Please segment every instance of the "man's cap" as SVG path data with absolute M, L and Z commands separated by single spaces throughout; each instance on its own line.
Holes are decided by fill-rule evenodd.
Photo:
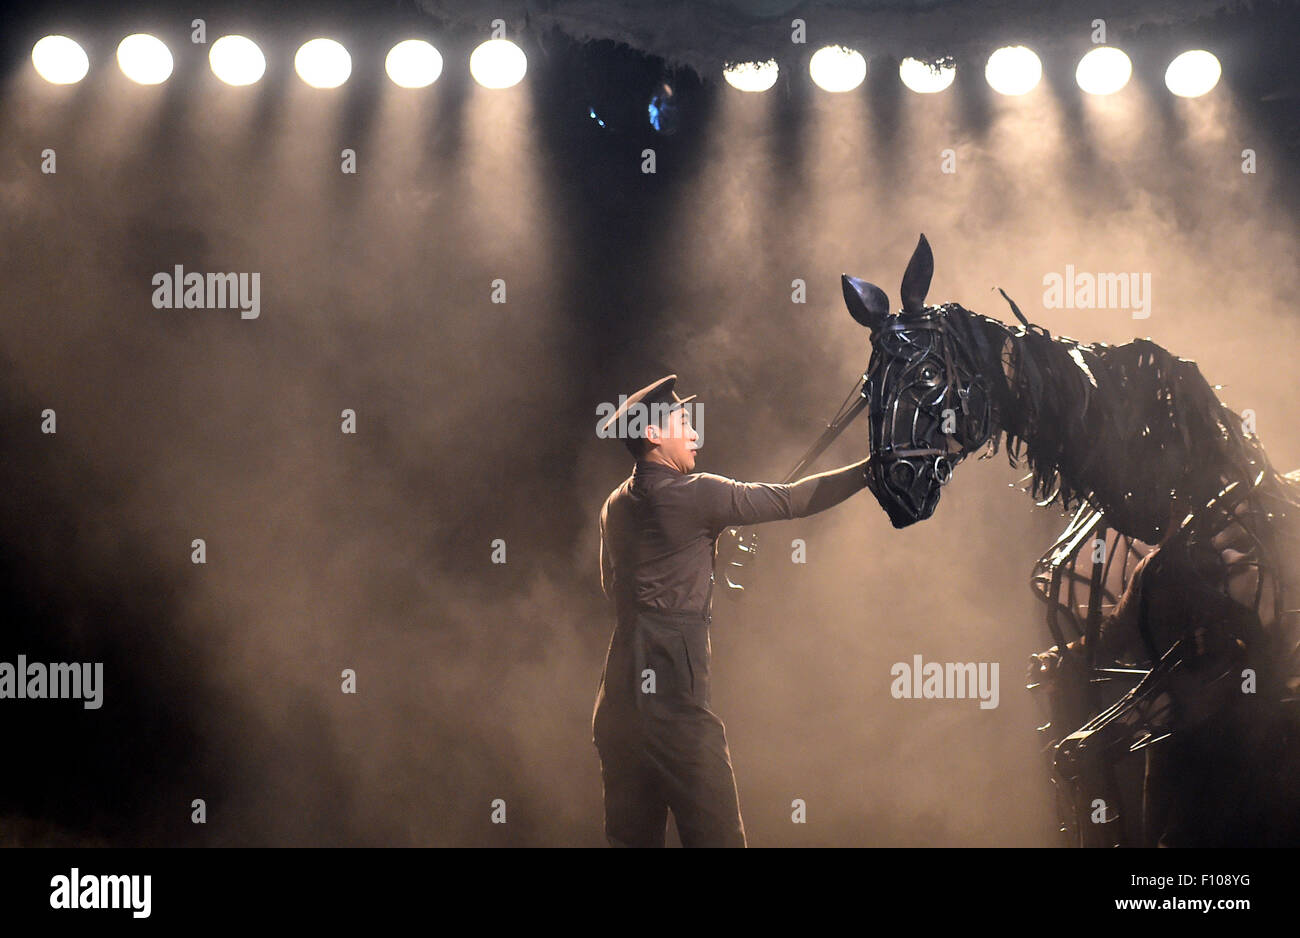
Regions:
M 674 390 L 677 374 L 670 374 L 644 387 L 628 396 L 615 412 L 602 423 L 600 429 L 601 435 L 608 435 L 608 431 L 621 420 L 635 404 L 651 405 L 656 404 L 685 404 L 695 399 L 698 395 L 693 395 L 683 398 L 678 396 Z

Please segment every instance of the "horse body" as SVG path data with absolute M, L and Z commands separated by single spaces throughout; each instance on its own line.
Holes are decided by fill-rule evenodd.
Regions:
M 934 261 L 923 235 L 903 278 L 903 309 L 891 314 L 883 290 L 845 275 L 844 296 L 852 316 L 873 333 L 865 390 L 870 405 L 871 489 L 898 528 L 929 518 L 958 463 L 968 454 L 1005 443 L 1011 462 L 1028 464 L 1035 499 L 1077 511 L 1062 537 L 1037 563 L 1031 582 L 1046 603 L 1054 648 L 1033 658 L 1031 687 L 1047 698 L 1052 715 L 1046 731 L 1065 835 L 1077 845 L 1294 843 L 1300 840 L 1300 612 L 1300 477 L 1274 472 L 1258 440 L 1216 396 L 1195 365 L 1144 339 L 1122 345 L 1082 344 L 1031 325 L 1011 303 L 1021 325 L 1016 328 L 953 304 L 924 306 Z M 1144 777 L 1134 782 L 1134 752 L 1144 755 Z
M 1048 606 L 1054 649 L 1033 658 L 1030 688 L 1046 699 L 1051 720 L 1045 728 L 1063 830 L 1069 843 L 1079 845 L 1290 845 L 1300 842 L 1300 741 L 1297 737 L 1297 615 L 1284 601 L 1300 587 L 1295 478 L 1262 475 L 1255 486 L 1231 485 L 1153 547 L 1106 527 L 1106 515 L 1085 503 L 1058 542 L 1036 565 L 1033 584 Z M 1128 767 L 1127 785 L 1121 775 L 1130 753 L 1141 753 L 1142 761 Z M 1096 801 L 1102 801 L 1105 824 L 1097 824 Z

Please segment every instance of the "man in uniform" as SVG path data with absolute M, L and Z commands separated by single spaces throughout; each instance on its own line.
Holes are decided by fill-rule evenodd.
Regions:
M 650 413 L 643 432 L 624 440 L 636 459 L 633 473 L 607 499 L 600 513 L 601 588 L 615 604 L 617 618 L 593 712 L 593 739 L 602 763 L 606 835 L 612 846 L 664 846 L 668 811 L 672 811 L 683 846 L 745 846 L 745 836 L 723 723 L 710 708 L 710 623 L 716 540 L 726 527 L 805 517 L 833 506 L 866 486 L 866 460 L 788 484 L 744 483 L 715 474 L 694 472 L 697 434 L 683 405 L 693 399 L 675 395 L 676 375 L 669 375 L 632 394 L 600 427 L 600 436 L 614 435 L 614 426 L 628 426 L 628 412 Z

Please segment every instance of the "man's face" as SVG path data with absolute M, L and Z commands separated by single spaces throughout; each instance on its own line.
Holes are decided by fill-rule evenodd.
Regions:
M 655 447 L 661 460 L 684 473 L 693 471 L 695 464 L 695 455 L 698 444 L 699 435 L 691 425 L 687 409 L 683 407 L 675 410 L 670 414 L 663 427 L 650 427 L 647 431 L 647 437 L 658 444 Z

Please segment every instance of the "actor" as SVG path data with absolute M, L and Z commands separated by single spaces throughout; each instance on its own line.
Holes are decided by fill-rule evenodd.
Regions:
M 838 504 L 866 486 L 866 460 L 787 484 L 748 483 L 694 470 L 698 437 L 683 399 L 673 393 L 677 375 L 669 375 L 629 396 L 598 430 L 605 437 L 617 426 L 638 428 L 624 440 L 636 459 L 632 475 L 613 491 L 600 512 L 600 561 L 602 589 L 615 605 L 616 621 L 593 713 L 593 738 L 602 764 L 606 835 L 613 846 L 664 846 L 668 811 L 672 811 L 683 846 L 745 846 L 745 836 L 723 723 L 710 707 L 710 626 L 717 538 L 728 527 L 804 517 Z M 651 419 L 627 420 L 630 410 Z

